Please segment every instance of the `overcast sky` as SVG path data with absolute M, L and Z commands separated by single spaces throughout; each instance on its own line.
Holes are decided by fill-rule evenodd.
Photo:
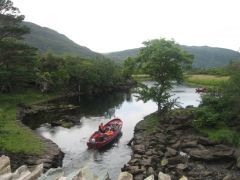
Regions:
M 142 46 L 142 41 L 163 37 L 169 39 L 173 39 L 180 44 L 201 46 L 204 45 L 216 47 L 221 47 L 236 50 L 240 49 L 240 0 L 12 0 L 15 6 L 19 8 L 22 14 L 26 16 L 25 20 L 35 23 L 42 26 L 51 28 L 65 35 L 78 44 L 85 46 L 97 52 L 109 52 L 123 50 Z

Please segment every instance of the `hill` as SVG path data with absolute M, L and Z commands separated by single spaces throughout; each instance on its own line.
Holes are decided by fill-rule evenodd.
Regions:
M 42 27 L 33 23 L 28 22 L 24 22 L 24 26 L 25 25 L 30 28 L 31 32 L 30 34 L 25 35 L 25 41 L 30 45 L 39 49 L 40 52 L 44 53 L 50 50 L 54 53 L 59 55 L 68 54 L 75 55 L 79 56 L 83 58 L 88 58 L 92 59 L 101 58 L 104 56 L 102 54 L 92 51 L 86 47 L 82 46 L 79 45 L 74 42 L 64 35 L 59 33 L 58 32 L 48 28 L 44 27 Z
M 182 48 L 189 53 L 194 55 L 194 58 L 193 67 L 205 68 L 216 67 L 220 67 L 226 65 L 231 61 L 240 61 L 240 54 L 239 52 L 228 49 L 214 47 L 202 46 L 189 46 L 181 45 Z M 133 57 L 137 55 L 140 49 L 141 48 L 135 48 L 137 49 L 132 49 L 121 51 L 103 54 L 107 57 L 118 61 L 122 61 L 126 59 L 128 57 Z

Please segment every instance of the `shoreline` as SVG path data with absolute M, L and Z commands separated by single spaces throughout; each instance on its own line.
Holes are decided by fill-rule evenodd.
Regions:
M 150 133 L 149 128 L 151 128 L 147 122 L 154 116 L 159 119 L 156 113 L 147 116 L 135 126 L 133 143 L 132 148 L 133 152 L 130 160 L 122 169 L 122 171 L 126 171 L 132 174 L 135 180 L 141 180 L 153 174 L 157 178 L 159 171 L 170 175 L 172 180 L 179 179 L 184 176 L 190 179 L 208 180 L 212 179 L 221 180 L 228 177 L 232 179 L 236 179 L 240 177 L 239 164 L 239 150 L 227 145 L 217 142 L 212 141 L 195 130 L 191 125 L 193 119 L 192 115 L 185 110 L 182 110 L 180 114 L 175 115 L 171 115 L 171 117 L 166 118 L 154 126 Z
M 40 141 L 43 146 L 43 151 L 42 153 L 38 155 L 34 154 L 14 153 L 9 152 L 5 152 L 2 154 L 9 156 L 11 160 L 11 166 L 13 170 L 15 170 L 22 165 L 33 166 L 43 163 L 43 167 L 44 171 L 46 171 L 51 168 L 55 168 L 63 166 L 62 165 L 62 161 L 64 157 L 64 154 L 59 147 L 55 143 L 50 140 L 39 135 L 29 128 L 28 126 L 24 125 L 22 121 L 27 114 L 27 113 L 24 108 L 20 107 L 17 108 L 16 117 L 16 122 L 20 129 L 21 128 L 31 132 L 33 136 L 34 137 Z

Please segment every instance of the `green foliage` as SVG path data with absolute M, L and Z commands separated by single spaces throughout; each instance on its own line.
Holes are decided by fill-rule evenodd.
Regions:
M 33 82 L 34 77 L 34 73 L 32 67 L 33 67 L 36 54 L 36 49 L 28 46 L 19 41 L 23 35 L 29 32 L 27 27 L 20 25 L 25 16 L 19 14 L 19 10 L 13 6 L 13 3 L 9 0 L 2 0 L 0 3 L 0 92 L 9 92 L 19 87 L 19 86 L 24 87 Z
M 45 92 L 58 89 L 58 90 L 64 87 L 65 87 L 65 83 L 68 81 L 69 77 L 68 73 L 67 72 L 65 62 L 63 58 L 55 56 L 50 53 L 48 53 L 44 56 L 41 56 L 38 61 L 37 65 L 36 72 L 37 77 L 36 82 L 39 86 L 42 92 Z
M 130 57 L 128 58 L 124 61 L 123 70 L 123 74 L 125 78 L 130 79 L 136 68 L 135 65 L 136 67 L 136 59 Z
M 240 104 L 240 63 L 234 63 L 229 66 L 231 74 L 229 80 L 225 82 L 220 86 L 214 90 L 214 89 L 210 92 L 203 96 L 202 104 L 200 108 L 196 110 L 195 115 L 195 120 L 193 123 L 194 126 L 205 132 L 213 139 L 219 140 L 239 146 L 240 144 L 240 134 L 236 132 L 240 126 L 240 108 L 239 110 Z
M 193 125 L 195 128 L 212 127 L 216 126 L 218 122 L 222 119 L 219 117 L 221 117 L 219 113 L 217 113 L 214 111 L 208 108 L 204 107 L 196 109 L 194 113 L 195 117 L 194 118 Z
M 231 144 L 237 146 L 235 147 L 239 147 L 240 145 L 240 133 L 227 127 L 222 127 L 218 128 L 209 128 L 201 129 L 201 132 L 207 135 L 212 140 L 225 143 Z
M 193 57 L 180 49 L 180 46 L 173 41 L 169 41 L 164 39 L 157 39 L 145 42 L 144 43 L 145 47 L 141 49 L 138 57 L 137 57 L 139 65 L 144 73 L 148 74 L 156 83 L 152 87 L 148 87 L 144 85 L 142 85 L 138 92 L 141 94 L 137 97 L 145 101 L 151 99 L 158 104 L 158 112 L 165 112 L 172 108 L 176 102 L 176 100 L 171 100 L 169 99 L 171 96 L 169 92 L 172 87 L 172 82 L 174 81 L 178 83 L 182 82 L 183 78 L 183 70 L 188 67 L 191 63 Z

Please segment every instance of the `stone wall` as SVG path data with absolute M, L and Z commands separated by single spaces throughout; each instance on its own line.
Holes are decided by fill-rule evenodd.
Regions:
M 143 127 L 144 120 L 136 125 L 135 130 L 133 144 L 132 146 L 133 152 L 131 159 L 122 169 L 122 171 L 126 171 L 132 174 L 134 180 L 141 180 L 153 174 L 156 180 L 159 176 L 160 172 L 168 174 L 172 179 L 176 180 L 181 178 L 184 176 L 190 179 L 207 180 L 221 180 L 225 179 L 238 180 L 240 176 L 239 166 L 240 164 L 240 157 L 237 149 L 228 145 L 218 142 L 211 141 L 198 132 L 191 126 L 192 118 L 191 114 L 187 115 L 181 114 L 161 121 L 154 132 L 147 133 L 147 127 Z

